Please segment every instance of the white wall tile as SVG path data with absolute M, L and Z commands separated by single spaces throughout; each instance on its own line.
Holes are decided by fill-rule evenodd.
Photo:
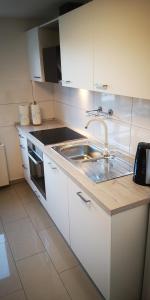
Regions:
M 133 101 L 132 119 L 132 124 L 136 126 L 138 126 L 149 129 L 150 131 L 150 101 L 148 100 L 134 98 Z
M 109 110 L 107 109 L 112 109 L 114 112 L 114 117 L 115 117 L 123 121 L 130 122 L 131 122 L 131 118 L 132 102 L 132 98 L 123 96 L 114 95 L 103 93 L 98 93 L 96 91 L 94 95 L 95 99 L 95 107 L 98 108 L 96 107 L 102 106 L 103 110 L 107 112 Z
M 70 103 L 70 93 L 71 89 L 66 87 L 61 86 L 61 84 L 55 84 L 53 85 L 54 89 L 53 88 L 54 92 L 54 100 L 56 101 L 60 101 L 67 104 L 68 103 Z
M 18 103 L 27 102 L 31 102 L 32 100 L 32 96 L 31 81 L 29 80 L 12 80 L 14 79 L 5 81 L 4 80 L 0 80 L 0 104 Z
M 39 101 L 44 101 L 48 100 L 53 101 L 53 85 L 50 83 L 41 83 L 33 82 L 33 92 L 35 96 L 35 100 L 38 102 Z
M 10 126 L 16 124 L 14 123 L 19 121 L 19 108 L 18 110 L 19 104 L 10 104 L 8 105 L 0 105 L 0 126 Z
M 39 104 L 41 112 L 42 118 L 44 120 L 54 118 L 54 106 L 53 101 L 40 101 Z
M 138 143 L 141 142 L 145 142 L 150 143 L 150 128 L 149 130 L 147 129 L 141 128 L 136 126 L 132 126 L 131 129 L 131 138 L 130 153 L 134 155 L 136 152 Z
M 110 146 L 117 147 L 127 152 L 129 152 L 130 136 L 130 125 L 127 125 L 129 124 L 117 120 L 105 119 L 108 129 L 108 142 Z M 102 123 L 101 125 L 98 121 L 90 124 L 88 128 L 88 132 L 89 131 L 91 127 L 91 135 L 93 132 L 93 136 L 102 143 L 104 143 L 105 139 L 104 130 Z

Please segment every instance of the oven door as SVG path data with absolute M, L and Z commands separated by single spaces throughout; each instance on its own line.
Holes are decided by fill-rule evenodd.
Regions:
M 45 198 L 46 198 L 45 191 L 45 187 L 44 172 L 43 161 L 35 152 L 30 149 L 28 151 L 29 163 L 30 169 L 30 173 L 31 179 L 38 189 L 42 194 L 44 197 Z

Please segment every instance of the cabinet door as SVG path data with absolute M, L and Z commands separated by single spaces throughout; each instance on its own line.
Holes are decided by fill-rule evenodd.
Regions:
M 22 166 L 23 168 L 24 176 L 28 183 L 30 181 L 30 177 L 29 164 L 28 154 L 27 147 L 27 140 L 25 135 L 20 131 L 19 134 L 20 147 L 22 160 Z
M 59 169 L 55 163 L 46 156 L 44 154 L 44 162 L 45 182 L 46 192 L 47 204 L 47 208 L 48 212 L 55 223 L 69 244 L 69 226 L 68 205 L 68 197 L 67 182 L 67 178 L 65 174 Z
M 110 220 L 110 216 L 105 213 L 100 207 L 96 205 L 94 201 L 87 195 L 76 185 L 70 180 L 69 183 L 69 206 L 70 228 L 70 236 L 71 246 L 74 252 L 79 259 L 82 264 L 91 277 L 106 299 L 109 299 L 110 271 L 110 253 L 111 249 Z
M 60 41 L 61 58 L 62 78 L 62 85 L 77 88 L 88 89 L 92 89 L 93 85 L 93 74 L 92 70 L 93 64 L 93 50 L 92 33 L 92 29 L 93 21 L 91 17 L 91 11 L 93 6 L 92 2 L 82 6 L 60 17 L 59 21 Z
M 43 68 L 41 53 L 40 48 L 39 34 L 39 30 L 38 27 L 32 29 L 27 32 L 28 53 L 29 60 L 30 74 L 31 80 L 38 81 L 44 81 Z
M 149 82 L 150 74 L 150 17 L 149 19 L 150 11 L 150 3 L 148 0 L 140 1 L 139 0 L 135 1 L 120 1 L 114 0 L 110 1 L 98 0 L 94 0 L 94 18 L 95 22 L 94 39 L 94 87 L 95 91 L 106 91 L 111 93 L 135 97 L 150 99 L 150 86 Z

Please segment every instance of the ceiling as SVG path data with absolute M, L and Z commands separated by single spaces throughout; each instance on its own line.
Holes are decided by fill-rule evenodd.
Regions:
M 75 0 L 0 0 L 0 17 L 15 18 L 41 18 L 56 17 L 58 14 L 58 9 L 60 5 L 65 3 L 68 2 L 79 2 Z M 89 0 L 78 0 L 83 3 L 89 2 Z

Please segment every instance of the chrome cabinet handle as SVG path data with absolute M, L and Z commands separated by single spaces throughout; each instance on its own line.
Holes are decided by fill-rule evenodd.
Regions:
M 106 84 L 100 84 L 96 83 L 95 86 L 97 89 L 101 89 L 106 90 L 108 89 L 108 85 Z
M 25 147 L 20 144 L 20 148 L 24 150 L 27 149 Z
M 82 192 L 78 192 L 76 193 L 78 197 L 79 196 L 82 201 L 86 203 L 90 203 L 91 201 L 90 200 L 86 200 L 82 195 Z
M 28 168 L 24 166 L 26 165 L 22 164 L 23 169 L 28 170 Z
M 52 165 L 52 162 L 48 162 L 48 164 L 51 168 L 53 170 L 59 170 L 55 167 L 50 166 Z
M 19 136 L 19 137 L 23 139 L 24 139 L 24 135 L 23 137 L 20 133 Z
M 34 76 L 35 79 L 40 79 L 42 77 L 38 76 Z
M 73 83 L 69 80 L 63 80 L 61 82 L 66 84 L 70 84 Z

